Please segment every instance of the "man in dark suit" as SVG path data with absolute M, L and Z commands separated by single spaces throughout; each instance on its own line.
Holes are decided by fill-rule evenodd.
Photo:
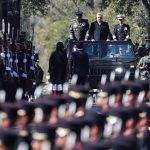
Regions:
M 80 11 L 76 11 L 78 12 L 75 12 L 76 18 L 77 19 L 73 20 L 73 22 L 71 26 L 70 25 L 70 29 L 69 33 L 70 39 L 81 41 L 79 40 L 85 40 L 86 34 L 89 29 L 89 24 L 87 19 L 82 19 L 82 14 L 84 13 Z
M 130 38 L 130 29 L 129 25 L 125 24 L 124 21 L 125 16 L 123 15 L 117 15 L 117 19 L 119 20 L 119 24 L 116 24 L 114 27 L 113 39 L 116 40 L 123 40 L 121 41 L 125 40 L 129 40 Z
M 92 40 L 98 41 L 102 40 L 106 40 L 108 39 L 110 35 L 109 24 L 106 22 L 102 21 L 102 17 L 103 18 L 101 14 L 99 13 L 97 13 L 96 20 L 97 21 L 92 22 L 90 27 L 89 34 L 89 38 Z

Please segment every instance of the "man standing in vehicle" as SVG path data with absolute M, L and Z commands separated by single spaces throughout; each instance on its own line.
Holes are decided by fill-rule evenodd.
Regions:
M 122 41 L 125 40 L 129 40 L 130 38 L 130 29 L 129 25 L 125 24 L 124 22 L 125 16 L 120 14 L 118 16 L 117 14 L 117 18 L 119 22 L 119 23 L 114 26 L 114 30 L 113 37 L 114 40 L 118 40 Z
M 109 38 L 110 34 L 109 24 L 106 22 L 105 22 L 102 20 L 103 18 L 102 14 L 98 13 L 97 13 L 96 17 L 96 21 L 92 22 L 90 27 L 89 34 L 88 36 L 90 37 L 88 38 L 94 41 L 98 41 L 103 40 L 105 41 Z
M 89 24 L 87 19 L 82 19 L 83 12 L 79 11 L 77 11 L 76 13 L 75 11 L 76 18 L 73 22 L 73 23 L 70 27 L 69 35 L 70 39 L 77 40 L 77 41 L 84 40 L 85 40 L 86 34 L 89 29 Z

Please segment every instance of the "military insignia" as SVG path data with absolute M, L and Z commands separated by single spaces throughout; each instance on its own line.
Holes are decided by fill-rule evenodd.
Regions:
M 85 23 L 82 23 L 81 26 L 85 26 Z
M 127 28 L 127 27 L 125 27 L 124 29 L 126 32 Z
M 73 27 L 76 28 L 78 27 L 77 23 L 74 23 Z

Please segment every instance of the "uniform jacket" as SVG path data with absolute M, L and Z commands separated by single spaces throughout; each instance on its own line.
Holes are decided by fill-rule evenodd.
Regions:
M 138 65 L 137 63 L 137 68 L 140 69 L 140 73 L 141 79 L 143 80 L 147 80 L 148 79 L 149 81 L 150 77 L 150 56 L 145 56 L 140 59 Z M 141 69 L 139 68 L 144 65 L 144 64 L 148 66 L 144 69 Z
M 73 38 L 75 40 L 79 40 L 77 41 L 81 40 L 85 40 L 86 34 L 89 29 L 89 24 L 87 19 L 81 19 L 80 23 L 78 20 L 75 20 L 71 26 L 70 27 L 70 34 Z
M 97 21 L 93 22 L 92 21 L 89 32 L 90 36 L 90 39 L 94 39 L 96 41 L 103 40 L 107 40 L 108 37 L 110 33 L 109 26 L 107 22 L 102 21 L 100 25 L 99 25 Z
M 87 53 L 82 50 L 78 50 L 72 53 L 71 64 L 71 70 L 72 74 L 76 74 L 80 77 L 85 78 L 86 76 L 87 74 L 88 76 L 89 70 L 89 61 Z
M 138 62 L 137 68 L 141 68 L 139 67 L 143 65 L 143 64 L 147 64 L 150 65 L 150 56 L 146 56 L 142 57 L 139 61 L 139 64 Z M 149 69 L 150 71 L 150 68 L 148 68 Z M 149 65 L 149 67 L 150 67 L 150 66 Z
M 125 24 L 119 25 L 121 24 L 117 24 L 116 26 L 115 24 L 114 31 L 114 36 L 115 36 L 117 40 L 125 40 L 128 35 L 130 38 L 130 29 L 129 25 Z

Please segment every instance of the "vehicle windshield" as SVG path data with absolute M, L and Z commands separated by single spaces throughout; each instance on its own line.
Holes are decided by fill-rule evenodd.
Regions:
M 117 42 L 119 43 L 115 42 L 114 43 L 112 42 L 96 43 L 90 43 L 86 42 L 88 43 L 84 43 L 83 50 L 87 52 L 89 57 L 89 59 L 93 59 L 106 58 L 115 58 L 113 57 L 122 58 L 134 58 L 135 56 L 134 52 L 133 51 L 133 45 L 129 43 L 125 42 L 126 43 Z

